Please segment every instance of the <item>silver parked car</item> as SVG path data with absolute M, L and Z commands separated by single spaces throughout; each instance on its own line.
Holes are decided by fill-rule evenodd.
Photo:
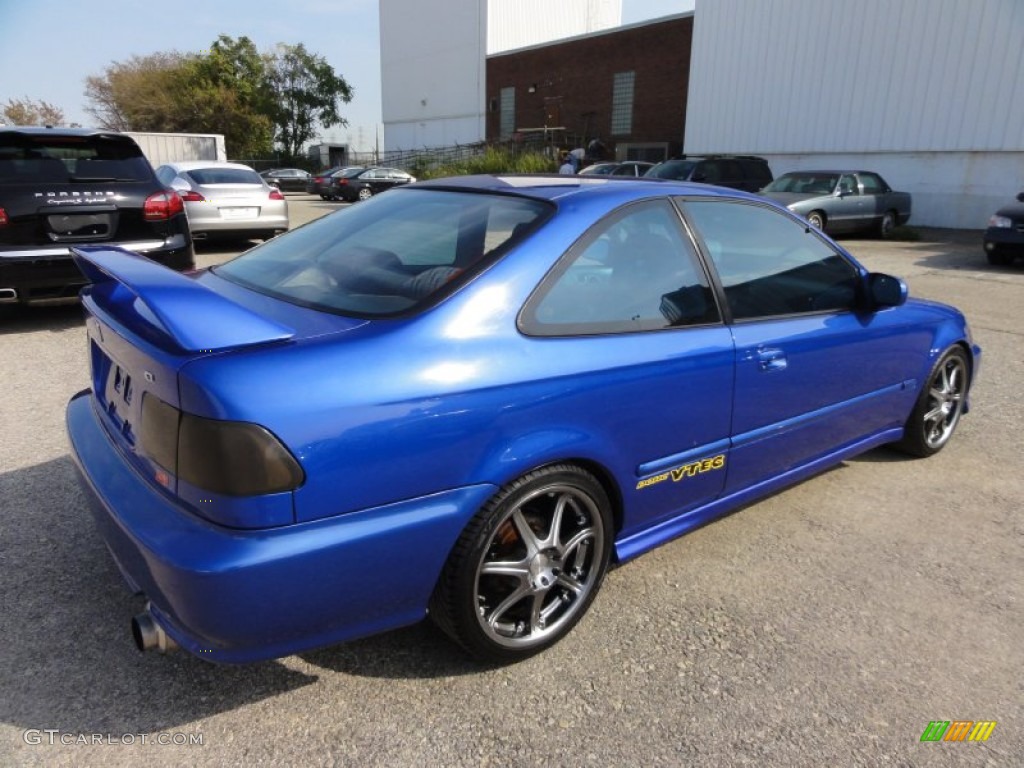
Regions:
M 215 237 L 228 238 L 257 238 L 268 239 L 289 229 L 287 202 L 279 189 L 271 186 L 251 168 L 242 164 L 207 161 L 191 161 L 162 165 L 156 171 L 157 178 L 166 186 L 177 191 L 183 199 L 193 239 L 198 240 Z
M 816 170 L 805 170 L 784 174 L 762 189 L 760 194 L 788 207 L 793 212 L 803 216 L 814 226 L 831 234 L 871 229 L 883 238 L 889 236 L 895 227 L 905 224 L 911 216 L 912 202 L 910 193 L 893 191 L 879 174 L 870 171 Z

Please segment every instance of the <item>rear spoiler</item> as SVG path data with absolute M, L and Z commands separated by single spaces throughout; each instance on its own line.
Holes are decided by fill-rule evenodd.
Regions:
M 294 336 L 294 330 L 259 315 L 204 286 L 196 280 L 127 250 L 108 246 L 86 246 L 72 249 L 73 260 L 91 283 L 83 292 L 83 301 L 92 301 L 100 308 L 114 315 L 130 329 L 163 346 L 171 345 L 182 352 L 207 352 L 286 340 Z

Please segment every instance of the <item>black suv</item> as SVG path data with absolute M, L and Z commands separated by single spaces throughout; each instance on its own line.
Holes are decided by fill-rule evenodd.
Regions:
M 712 155 L 702 156 L 688 155 L 660 163 L 647 171 L 644 177 L 650 177 L 697 182 L 738 189 L 750 192 L 756 192 L 774 180 L 767 161 L 761 157 L 742 155 Z
M 194 267 L 194 253 L 183 202 L 176 192 L 163 188 L 137 144 L 129 137 L 115 133 L 84 129 L 0 127 L 0 304 L 75 300 L 79 289 L 86 281 L 73 262 L 69 248 L 79 245 L 107 244 L 127 248 L 180 271 Z

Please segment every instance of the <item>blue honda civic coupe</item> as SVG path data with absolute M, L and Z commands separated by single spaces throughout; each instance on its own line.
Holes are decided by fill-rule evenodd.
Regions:
M 590 607 L 608 569 L 734 509 L 881 444 L 893 443 L 916 457 L 932 455 L 947 444 L 964 412 L 981 357 L 960 311 L 908 297 L 901 279 L 868 271 L 821 232 L 768 200 L 704 185 L 599 177 L 481 176 L 411 184 L 310 223 L 204 272 L 182 275 L 127 251 L 96 246 L 77 249 L 76 261 L 91 282 L 84 292 L 92 387 L 71 399 L 66 420 L 73 454 L 99 528 L 131 589 L 149 600 L 131 626 L 139 649 L 180 647 L 207 660 L 244 663 L 341 642 L 431 618 L 469 653 L 493 661 L 514 661 L 543 650 L 566 635 Z

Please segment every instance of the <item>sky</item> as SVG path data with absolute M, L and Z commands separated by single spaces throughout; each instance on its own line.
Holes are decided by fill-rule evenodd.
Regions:
M 378 2 L 373 0 L 211 0 L 205 2 L 154 4 L 138 0 L 91 0 L 87 4 L 68 0 L 0 0 L 0 105 L 15 97 L 43 100 L 62 108 L 68 121 L 90 126 L 94 120 L 85 112 L 84 81 L 87 76 L 101 75 L 111 63 L 157 52 L 197 52 L 209 47 L 221 33 L 236 38 L 248 36 L 260 51 L 271 50 L 277 43 L 304 44 L 309 51 L 322 56 L 354 89 L 353 101 L 341 108 L 349 126 L 327 130 L 320 138 L 325 141 L 347 142 L 356 150 L 372 150 L 380 128 L 381 112 Z M 622 0 L 624 25 L 691 10 L 696 0 Z

